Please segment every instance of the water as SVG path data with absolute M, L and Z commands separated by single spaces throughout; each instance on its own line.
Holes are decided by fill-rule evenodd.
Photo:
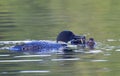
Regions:
M 119 61 L 113 58 L 115 58 L 118 56 L 119 50 L 116 46 L 111 46 L 103 44 L 99 42 L 98 43 L 98 47 L 97 45 L 96 50 L 88 50 L 90 51 L 80 50 L 86 52 L 81 52 L 78 50 L 76 50 L 77 53 L 66 55 L 65 55 L 62 53 L 55 53 L 51 51 L 53 53 L 48 53 L 44 54 L 40 53 L 33 54 L 29 53 L 25 52 L 27 53 L 21 52 L 23 53 L 18 52 L 18 53 L 7 51 L 9 50 L 0 50 L 0 65 L 1 69 L 0 70 L 0 74 L 1 76 L 5 75 L 14 76 L 31 76 L 35 75 L 40 76 L 51 76 L 55 75 L 62 76 L 67 76 L 65 75 L 74 76 L 84 75 L 93 76 L 100 75 L 105 76 L 109 76 L 112 72 L 116 71 L 117 74 L 119 70 L 119 67 L 113 68 L 114 67 L 116 67 L 112 65 L 117 65 L 119 66 Z M 11 44 L 15 43 L 12 41 L 13 43 Z M 8 44 L 8 43 L 6 44 L 7 46 Z M 112 59 L 110 58 L 113 57 Z M 3 42 L 5 43 L 5 41 Z M 16 41 L 14 42 L 16 43 Z M 104 45 L 104 47 L 102 46 Z M 109 40 L 108 41 L 109 43 Z M 110 41 L 111 43 L 111 40 Z M 110 64 L 111 63 L 113 64 Z
M 114 1 L 108 0 L 107 1 L 101 0 L 98 1 L 94 0 L 90 0 L 92 1 L 87 0 L 83 1 L 84 0 L 74 0 L 76 1 L 68 0 L 0 0 L 0 41 L 3 41 L 3 43 L 0 43 L 0 76 L 119 76 L 120 74 L 120 60 L 119 62 L 120 54 L 120 41 L 119 26 L 120 22 L 119 5 L 120 5 L 119 0 L 112 0 Z M 87 51 L 83 52 L 79 52 L 79 50 L 76 50 L 77 53 L 69 55 L 64 55 L 60 53 L 55 53 L 43 54 L 39 53 L 33 54 L 25 52 L 26 53 L 19 53 L 11 52 L 7 50 L 3 50 L 5 49 L 17 42 L 33 40 L 55 40 L 58 33 L 62 31 L 63 30 L 71 30 L 73 31 L 77 34 L 84 34 L 88 37 L 94 37 L 98 44 L 97 45 L 95 50 Z M 9 43 L 9 41 L 13 41 L 14 43 Z

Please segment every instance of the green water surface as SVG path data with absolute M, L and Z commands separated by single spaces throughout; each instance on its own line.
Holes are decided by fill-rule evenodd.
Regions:
M 5 60 L 15 60 L 32 59 L 34 60 L 39 59 L 43 59 L 43 61 L 34 62 L 0 62 L 0 76 L 6 75 L 7 76 L 119 76 L 120 74 L 120 60 L 119 62 L 120 54 L 120 4 L 120 0 L 0 0 L 0 41 L 7 40 L 7 41 L 14 40 L 25 40 L 29 39 L 38 40 L 55 40 L 58 33 L 64 30 L 70 30 L 74 32 L 75 34 L 79 35 L 83 35 L 83 34 L 87 36 L 87 38 L 92 37 L 94 37 L 96 41 L 100 42 L 106 46 L 108 47 L 104 49 L 104 47 L 98 48 L 103 51 L 105 52 L 101 54 L 92 54 L 88 55 L 78 54 L 74 56 L 80 59 L 78 60 L 73 60 L 53 61 L 58 57 L 55 55 L 53 55 L 49 57 L 42 57 L 18 58 L 14 58 L 14 56 L 20 55 L 24 55 L 22 54 L 14 54 L 4 50 L 0 50 L 0 55 L 10 55 L 8 56 L 0 56 L 0 61 Z M 24 73 L 20 71 L 32 71 L 36 71 L 38 70 L 39 72 L 32 72 L 30 73 L 28 72 Z M 45 69 L 45 73 L 41 73 L 40 71 Z M 112 39 L 114 41 L 107 41 L 108 39 Z M 111 47 L 113 46 L 114 48 Z

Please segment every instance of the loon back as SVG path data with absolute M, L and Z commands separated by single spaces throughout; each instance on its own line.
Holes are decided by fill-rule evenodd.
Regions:
M 25 43 L 20 45 L 16 45 L 9 48 L 11 49 L 8 50 L 16 52 L 24 52 L 28 51 L 39 52 L 43 52 L 41 51 L 45 52 L 44 51 L 54 50 L 58 50 L 63 47 L 63 45 L 58 43 L 53 42 L 41 41 L 35 41 L 33 42 Z

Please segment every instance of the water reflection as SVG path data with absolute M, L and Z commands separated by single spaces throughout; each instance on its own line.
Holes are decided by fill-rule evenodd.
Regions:
M 15 22 L 12 16 L 14 13 L 12 12 L 1 12 L 0 10 L 0 33 L 1 31 L 0 39 L 5 39 L 7 36 L 4 35 L 4 33 L 9 32 L 14 30 L 15 27 L 16 29 Z M 3 35 L 2 36 L 2 34 L 3 34 Z
M 46 54 L 34 55 L 30 54 L 26 55 L 22 54 L 13 54 L 15 55 L 9 54 L 4 54 L 0 55 L 0 60 L 1 58 L 0 64 L 1 68 L 0 75 L 14 75 L 19 76 L 19 74 L 27 76 L 28 75 L 32 74 L 32 75 L 36 74 L 40 75 L 42 74 L 50 76 L 56 75 L 60 75 L 64 76 L 68 75 L 73 76 L 73 75 L 78 76 L 82 74 L 83 75 L 88 74 L 92 73 L 91 74 L 95 73 L 95 74 L 103 72 L 103 73 L 108 72 L 111 70 L 107 67 L 103 66 L 98 66 L 104 64 L 104 65 L 109 64 L 106 62 L 109 62 L 105 57 L 104 55 L 99 53 L 95 54 L 87 53 L 79 53 L 75 54 L 70 55 L 70 54 L 66 56 L 62 54 Z M 10 57 L 5 59 L 4 57 Z
M 14 75 L 19 76 L 19 74 L 23 75 L 27 75 L 26 76 L 31 74 L 32 75 L 36 74 L 41 75 L 46 75 L 50 76 L 57 75 L 67 76 L 65 75 L 74 76 L 72 75 L 76 76 L 83 75 L 83 76 L 87 74 L 96 74 L 96 75 L 100 73 L 104 73 L 105 74 L 111 72 L 111 68 L 110 68 L 106 65 L 111 62 L 108 58 L 109 57 L 111 57 L 112 53 L 111 53 L 115 48 L 118 52 L 120 50 L 116 48 L 116 46 L 105 45 L 106 44 L 99 43 L 97 48 L 94 50 L 88 50 L 90 51 L 84 50 L 76 50 L 75 52 L 63 53 L 55 53 L 51 50 L 52 53 L 42 53 L 34 54 L 25 52 L 27 53 L 21 52 L 20 54 L 19 52 L 17 53 L 12 52 L 12 53 L 7 50 L 6 51 L 3 47 L 5 46 L 7 49 L 7 45 L 13 45 L 17 43 L 24 42 L 29 42 L 27 41 L 1 41 L 1 50 L 2 51 L 0 55 L 0 65 L 2 69 L 0 69 L 0 75 Z M 103 46 L 104 45 L 104 48 Z M 111 50 L 108 50 L 109 49 Z

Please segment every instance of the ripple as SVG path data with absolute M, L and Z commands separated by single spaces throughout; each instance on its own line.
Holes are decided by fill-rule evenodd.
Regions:
M 63 59 L 51 59 L 51 61 L 69 61 L 80 60 L 80 58 L 67 58 Z
M 91 50 L 87 52 L 84 53 L 92 53 L 93 54 L 102 53 L 104 51 L 98 50 Z
M 107 39 L 108 42 L 113 42 L 118 40 L 112 39 Z
M 23 55 L 21 56 L 14 56 L 14 58 L 18 58 L 29 57 L 48 57 L 52 55 Z
M 10 74 L 23 73 L 49 73 L 51 71 L 47 70 L 26 70 L 24 71 L 11 72 L 3 72 L 0 74 Z
M 37 59 L 39 60 L 0 60 L 1 64 L 3 62 L 33 62 L 40 61 L 44 61 L 41 59 Z
M 104 56 L 110 56 L 112 54 L 104 54 Z
M 19 73 L 49 73 L 51 71 L 45 70 L 29 70 L 25 71 L 19 71 Z
M 0 57 L 2 57 L 11 56 L 8 54 L 3 54 L 5 55 L 0 55 Z
M 120 49 L 116 49 L 115 51 L 120 51 Z
M 111 48 L 109 48 L 104 50 L 109 51 L 114 50 Z
M 105 62 L 109 60 L 107 60 L 91 60 L 91 62 Z

